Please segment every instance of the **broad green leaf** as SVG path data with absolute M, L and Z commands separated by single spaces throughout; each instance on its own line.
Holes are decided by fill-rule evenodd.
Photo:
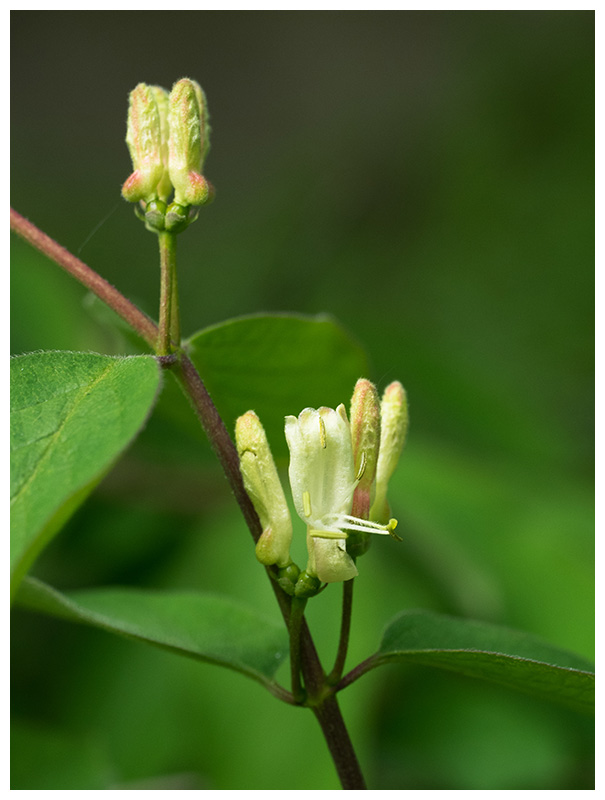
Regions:
M 356 379 L 368 375 L 368 365 L 362 349 L 333 319 L 324 315 L 313 317 L 289 314 L 267 316 L 255 315 L 236 319 L 202 330 L 188 341 L 189 352 L 228 428 L 232 431 L 237 417 L 251 409 L 260 416 L 276 456 L 285 456 L 284 415 L 297 414 L 305 407 L 334 406 L 350 400 Z
M 551 645 L 525 633 L 477 621 L 461 619 L 424 611 L 405 611 L 394 618 L 387 627 L 378 651 L 364 665 L 362 672 L 385 663 L 394 662 L 411 662 L 444 669 L 506 686 L 546 699 L 559 702 L 586 713 L 594 709 L 594 674 L 592 665 L 581 657 Z
M 23 582 L 16 599 L 17 605 L 76 622 L 81 622 L 148 643 L 186 656 L 231 668 L 265 684 L 270 684 L 277 669 L 288 653 L 288 639 L 284 626 L 267 619 L 233 600 L 215 595 L 192 592 L 167 592 L 126 588 L 105 588 L 63 593 L 29 576 Z
M 154 402 L 160 382 L 160 368 L 152 356 L 118 358 L 89 353 L 39 352 L 11 358 L 11 592 L 15 589 L 35 558 L 101 478 L 141 428 Z

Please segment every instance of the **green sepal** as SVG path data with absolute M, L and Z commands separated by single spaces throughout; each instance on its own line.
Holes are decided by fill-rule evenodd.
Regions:
M 153 200 L 147 204 L 144 216 L 145 224 L 147 229 L 153 232 L 160 232 L 164 230 L 165 224 L 166 204 L 160 200 Z
M 167 208 L 165 219 L 165 229 L 172 233 L 179 233 L 183 231 L 193 222 L 197 219 L 199 213 L 198 209 L 192 206 L 184 206 L 173 201 Z
M 301 598 L 308 598 L 314 596 L 320 591 L 321 583 L 318 577 L 309 575 L 306 571 L 302 571 L 296 583 L 294 593 L 295 596 Z

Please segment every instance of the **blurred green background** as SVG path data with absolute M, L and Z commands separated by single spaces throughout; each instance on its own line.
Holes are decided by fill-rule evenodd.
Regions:
M 383 624 L 402 607 L 421 607 L 509 624 L 593 658 L 594 15 L 588 12 L 29 12 L 12 12 L 12 205 L 155 316 L 158 298 L 157 245 L 118 193 L 131 168 L 124 140 L 128 92 L 140 81 L 167 86 L 184 74 L 201 81 L 208 98 L 214 135 L 205 173 L 217 188 L 217 199 L 178 243 L 183 325 L 186 335 L 229 317 L 261 311 L 330 312 L 366 348 L 379 389 L 399 378 L 408 389 L 411 412 L 410 437 L 392 490 L 392 506 L 406 541 L 397 547 L 377 541 L 360 564 L 349 667 L 375 650 Z M 337 789 L 337 780 L 313 716 L 282 705 L 239 675 L 95 632 L 16 611 L 12 628 L 13 788 L 73 789 L 104 788 Z M 224 480 L 187 411 L 172 416 L 165 400 L 135 445 L 35 565 L 33 573 L 63 588 L 110 584 L 209 589 L 240 598 L 268 614 L 279 613 Z M 435 671 L 390 666 L 371 673 L 341 695 L 343 710 L 372 789 L 585 789 L 593 787 L 592 721 L 544 703 Z M 72 279 L 16 240 L 12 273 L 12 353 L 57 348 L 122 353 L 131 348 Z M 309 605 L 309 621 L 327 663 L 335 649 L 339 593 L 331 590 Z

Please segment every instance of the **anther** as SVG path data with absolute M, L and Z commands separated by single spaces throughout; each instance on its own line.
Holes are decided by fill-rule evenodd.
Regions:
M 361 460 L 357 475 L 355 480 L 360 481 L 363 476 L 365 472 L 367 463 L 367 458 L 366 453 L 364 450 L 361 455 Z
M 394 533 L 395 528 L 397 527 L 398 521 L 392 517 L 387 525 L 387 529 L 390 536 L 397 541 L 404 541 L 401 537 Z
M 327 444 L 326 430 L 324 421 L 320 415 L 319 419 L 320 439 L 322 448 L 325 449 Z
M 304 491 L 302 495 L 303 509 L 305 517 L 310 517 L 312 513 L 310 494 L 308 491 Z

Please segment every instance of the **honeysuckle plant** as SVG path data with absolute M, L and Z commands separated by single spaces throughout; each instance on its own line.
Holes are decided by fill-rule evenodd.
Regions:
M 369 670 L 388 662 L 408 662 L 446 669 L 500 684 L 585 711 L 590 707 L 594 676 L 584 659 L 521 633 L 480 622 L 405 610 L 387 624 L 377 650 L 346 672 L 353 603 L 353 584 L 374 566 L 358 563 L 377 534 L 382 547 L 402 547 L 396 520 L 405 510 L 389 504 L 387 487 L 402 454 L 408 427 L 407 397 L 400 381 L 392 381 L 381 395 L 373 382 L 340 371 L 332 353 L 356 353 L 355 346 L 332 320 L 291 315 L 253 316 L 211 327 L 183 341 L 180 329 L 175 239 L 194 222 L 215 191 L 202 172 L 209 147 L 209 120 L 205 94 L 195 81 L 183 77 L 170 91 L 141 83 L 130 94 L 126 141 L 134 167 L 121 192 L 149 231 L 158 237 L 160 256 L 160 300 L 157 324 L 97 273 L 12 209 L 10 228 L 91 290 L 125 321 L 148 348 L 137 356 L 118 357 L 92 353 L 45 351 L 13 357 L 11 367 L 11 597 L 21 607 L 95 626 L 237 671 L 257 681 L 281 702 L 310 709 L 317 719 L 344 789 L 364 789 L 366 784 L 336 696 Z M 253 540 L 250 555 L 251 568 L 265 568 L 282 620 L 271 620 L 216 594 L 147 592 L 139 589 L 65 592 L 28 575 L 42 551 L 142 429 L 166 380 L 177 381 L 197 416 L 225 474 Z M 326 670 L 304 615 L 307 602 L 322 604 L 325 592 L 343 592 L 334 665 Z M 245 350 L 248 367 L 258 367 L 262 380 L 233 378 L 234 392 L 210 395 L 207 386 L 229 366 L 229 348 Z M 332 399 L 352 376 L 351 405 L 309 407 L 308 386 L 323 386 Z M 289 488 L 286 492 L 271 447 L 280 446 L 274 431 L 287 439 Z M 280 394 L 281 369 L 286 359 L 292 367 L 294 392 Z M 298 566 L 291 555 L 295 538 L 306 537 L 307 561 Z M 275 418 L 248 411 L 270 395 Z M 284 685 L 275 678 L 279 665 L 289 658 L 289 681 Z M 310 343 L 321 355 L 311 364 L 300 356 Z M 272 348 L 284 353 L 282 362 L 268 360 Z M 225 334 L 215 363 L 217 332 Z M 247 547 L 233 538 L 225 547 Z M 236 434 L 224 419 L 232 414 Z M 292 519 L 288 495 L 297 515 Z

